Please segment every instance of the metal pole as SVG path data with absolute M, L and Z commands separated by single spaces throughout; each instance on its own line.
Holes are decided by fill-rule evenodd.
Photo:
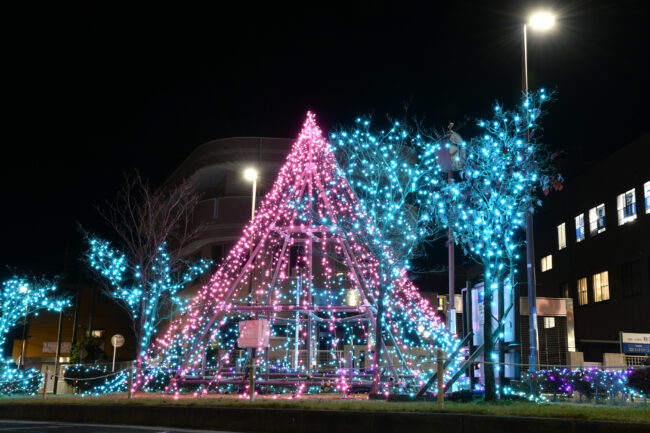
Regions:
M 298 372 L 299 356 L 299 314 L 298 309 L 296 309 L 295 318 L 294 355 L 294 369 Z M 299 307 L 300 303 L 301 290 L 302 278 L 300 273 L 297 273 L 296 290 L 296 308 Z
M 257 179 L 253 180 L 252 195 L 252 202 L 251 217 L 251 221 L 253 221 L 255 216 L 256 204 L 256 194 L 257 184 L 256 180 Z
M 314 224 L 313 219 L 313 194 L 314 172 L 315 163 L 313 165 L 311 141 L 309 147 L 309 157 L 310 165 L 308 186 L 309 202 L 309 222 L 308 237 L 307 241 L 308 267 L 307 271 L 308 275 L 307 300 L 307 305 L 309 308 L 313 307 L 313 228 Z M 307 373 L 310 374 L 312 369 L 313 344 L 312 340 L 313 336 L 312 321 L 312 313 L 308 308 L 307 315 L 307 339 L 307 363 Z
M 54 370 L 53 394 L 57 393 L 58 380 L 59 368 L 59 364 L 61 348 L 61 343 L 63 327 L 63 310 L 60 311 L 59 320 L 56 355 Z
M 133 362 L 130 362 L 129 364 L 128 389 L 128 399 L 132 399 L 133 395 Z
M 43 391 L 42 397 L 45 398 L 46 398 L 47 389 L 49 372 L 49 366 L 46 368 L 44 376 Z
M 26 329 L 28 310 L 28 300 L 26 304 L 25 314 L 23 318 L 22 344 L 19 369 L 23 369 L 25 364 L 24 360 L 26 347 Z
M 455 271 L 454 248 L 454 242 L 452 229 L 450 224 L 448 231 L 448 286 L 449 290 L 448 309 L 448 315 L 447 320 L 449 332 L 456 335 L 456 329 L 452 329 L 456 323 L 454 299 L 455 291 Z M 452 183 L 453 174 L 452 170 L 448 170 L 448 184 Z
M 80 309 L 81 305 L 81 293 L 82 295 L 81 287 L 78 282 L 76 297 L 75 298 L 75 307 L 73 323 L 72 336 L 71 344 L 73 345 L 76 344 L 77 340 L 79 320 Z
M 438 390 L 437 397 L 437 403 L 438 409 L 442 409 L 444 405 L 444 380 L 443 353 L 441 349 L 437 349 L 436 357 L 437 365 L 437 386 Z
M 87 337 L 91 337 L 94 335 L 92 335 L 94 324 L 94 318 L 96 298 L 96 293 L 97 291 L 95 287 L 91 287 L 91 302 L 90 306 L 88 326 L 87 333 Z
M 534 250 L 533 215 L 531 211 L 527 209 L 526 214 L 526 245 L 528 291 L 529 313 L 529 338 L 530 344 L 529 369 L 532 373 L 536 370 L 537 358 L 538 337 L 537 324 L 536 299 L 535 257 Z M 528 98 L 529 93 L 528 78 L 527 39 L 527 24 L 523 25 L 523 72 L 525 97 Z M 526 144 L 529 140 L 529 131 L 527 127 L 525 136 Z
M 465 302 L 463 306 L 463 315 L 466 319 L 466 325 L 467 333 L 465 333 L 465 336 L 472 332 L 473 334 L 472 302 L 472 298 L 471 294 L 472 288 L 471 280 L 467 280 L 466 283 L 465 298 Z M 470 387 L 470 391 L 473 391 L 476 380 L 473 366 L 469 365 L 468 374 Z M 474 353 L 474 335 L 468 340 L 468 348 L 470 354 Z
M 250 400 L 252 403 L 255 399 L 254 389 L 255 387 L 255 365 L 256 349 L 252 348 L 254 349 L 251 349 L 250 373 L 249 390 L 249 394 Z
M 115 370 L 116 351 L 116 347 L 114 344 L 113 346 L 114 348 L 112 362 L 112 372 L 116 371 Z

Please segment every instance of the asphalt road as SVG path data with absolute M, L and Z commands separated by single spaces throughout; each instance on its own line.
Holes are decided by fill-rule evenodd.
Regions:
M 121 426 L 117 426 L 90 424 L 79 424 L 44 422 L 10 421 L 0 420 L 0 433 L 10 432 L 23 433 L 122 433 L 231 433 L 222 431 L 210 430 L 170 429 L 159 427 Z

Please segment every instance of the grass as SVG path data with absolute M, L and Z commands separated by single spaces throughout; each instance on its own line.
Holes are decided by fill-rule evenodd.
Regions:
M 131 400 L 119 395 L 96 397 L 52 396 L 45 399 L 32 397 L 31 398 L 9 397 L 0 399 L 0 404 L 6 403 L 17 404 L 25 403 L 40 404 L 76 404 L 157 405 L 190 406 L 282 408 L 329 410 L 375 411 L 426 412 L 438 412 L 436 402 L 398 402 L 372 401 L 361 398 L 342 399 L 338 398 L 317 398 L 309 397 L 298 399 L 258 397 L 257 401 L 251 403 L 247 400 L 230 396 L 211 396 L 203 398 L 182 398 L 178 399 L 146 396 L 138 396 Z M 483 402 L 463 403 L 446 402 L 444 409 L 440 412 L 451 413 L 484 414 L 507 416 L 543 417 L 636 422 L 650 423 L 650 406 L 641 404 L 637 405 L 622 405 L 583 403 L 556 403 L 540 404 L 523 402 L 506 401 L 490 403 Z

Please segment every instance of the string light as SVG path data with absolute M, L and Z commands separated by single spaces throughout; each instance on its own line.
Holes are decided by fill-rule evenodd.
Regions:
M 16 326 L 20 319 L 32 314 L 37 317 L 40 310 L 59 312 L 71 304 L 66 297 L 56 295 L 56 284 L 45 280 L 26 277 L 16 276 L 3 282 L 0 294 L 0 347 L 4 347 L 9 332 Z M 5 395 L 20 393 L 30 395 L 36 393 L 41 385 L 43 378 L 41 373 L 35 369 L 18 369 L 13 365 L 13 361 L 5 358 L 3 353 L 0 353 L 0 394 Z
M 273 186 L 250 224 L 205 287 L 195 297 L 185 315 L 174 321 L 151 354 L 152 361 L 177 371 L 167 390 L 177 395 L 182 384 L 201 383 L 207 390 L 234 386 L 246 391 L 244 366 L 250 363 L 244 354 L 236 350 L 237 324 L 241 319 L 264 318 L 271 322 L 271 346 L 266 357 L 256 356 L 257 382 L 268 390 L 293 393 L 296 397 L 305 392 L 317 392 L 322 381 L 331 380 L 340 390 L 370 388 L 373 378 L 381 381 L 380 388 L 387 388 L 391 376 L 404 389 L 417 389 L 435 370 L 434 354 L 436 347 L 452 353 L 458 346 L 459 340 L 447 332 L 427 300 L 422 298 L 408 277 L 404 265 L 395 256 L 374 221 L 379 208 L 369 209 L 359 199 L 337 163 L 332 149 L 324 139 L 312 113 L 308 113 L 304 126 Z M 382 291 L 386 301 L 380 342 L 374 341 L 375 318 Z M 366 361 L 377 344 L 384 344 L 382 365 L 370 365 Z M 415 240 L 404 225 L 405 247 Z M 458 365 L 455 359 L 446 374 L 453 374 Z M 405 219 L 397 219 L 394 228 L 407 224 Z M 380 368 L 382 375 L 373 373 Z
M 137 264 L 129 263 L 126 255 L 115 248 L 109 242 L 96 237 L 88 237 L 89 248 L 85 256 L 91 268 L 107 279 L 111 288 L 110 295 L 124 306 L 132 319 L 138 342 L 138 359 L 145 355 L 153 335 L 164 320 L 168 319 L 170 315 L 182 313 L 187 307 L 189 301 L 180 295 L 185 286 L 208 269 L 211 261 L 200 259 L 192 263 L 182 263 L 181 270 L 175 271 L 179 266 L 170 259 L 165 242 L 158 247 L 155 256 L 149 261 L 146 270 Z

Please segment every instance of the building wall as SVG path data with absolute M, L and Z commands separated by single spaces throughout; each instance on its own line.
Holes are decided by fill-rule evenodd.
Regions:
M 104 330 L 103 335 L 99 340 L 103 343 L 106 360 L 112 360 L 113 348 L 109 338 L 118 333 L 125 337 L 125 344 L 116 351 L 116 360 L 131 360 L 135 358 L 135 338 L 132 331 L 128 314 L 105 295 L 100 295 L 100 287 L 85 285 L 67 285 L 61 288 L 62 292 L 76 293 L 79 287 L 81 292 L 78 322 L 77 342 L 81 340 L 90 329 L 91 308 L 93 310 L 92 329 L 97 330 Z M 56 353 L 50 349 L 55 349 L 58 335 L 59 313 L 41 312 L 37 315 L 30 315 L 27 321 L 25 355 L 25 365 L 40 368 L 41 364 L 48 363 L 54 364 Z M 62 344 L 61 361 L 66 363 L 70 355 L 69 347 L 72 342 L 75 308 L 75 299 L 70 300 L 73 305 L 64 310 L 61 342 L 66 344 Z M 22 347 L 22 319 L 17 327 L 21 328 L 13 334 L 19 337 L 14 339 L 13 344 L 12 359 L 17 363 L 21 354 Z M 46 342 L 50 343 L 49 347 L 43 347 Z M 93 291 L 95 292 L 93 304 Z
M 539 296 L 563 296 L 567 295 L 574 299 L 578 351 L 585 351 L 585 361 L 600 361 L 603 352 L 618 352 L 619 331 L 650 333 L 650 322 L 647 318 L 650 306 L 650 213 L 646 212 L 644 184 L 650 181 L 650 134 L 646 134 L 566 183 L 563 191 L 552 194 L 535 218 L 535 240 L 537 288 Z M 617 196 L 633 188 L 636 196 L 636 219 L 620 226 L 618 221 Z M 589 210 L 601 204 L 605 204 L 605 230 L 600 233 L 590 234 Z M 593 275 L 606 271 L 609 279 L 609 299 L 596 302 Z M 588 303 L 580 305 L 578 293 L 578 278 L 587 278 Z M 575 217 L 584 213 L 584 240 L 577 242 Z M 566 234 L 566 248 L 559 249 L 557 226 L 565 222 Z M 542 259 L 552 254 L 552 268 L 542 272 Z M 633 286 L 638 293 L 630 293 Z
M 165 184 L 173 184 L 184 178 L 195 176 L 196 182 L 196 191 L 201 195 L 201 201 L 194 210 L 194 224 L 205 224 L 205 231 L 185 248 L 185 255 L 191 259 L 205 258 L 213 260 L 215 264 L 210 272 L 205 273 L 186 289 L 185 296 L 191 296 L 203 285 L 208 283 L 217 265 L 239 238 L 246 223 L 250 220 L 252 199 L 252 184 L 243 177 L 243 171 L 249 167 L 256 167 L 258 171 L 257 192 L 257 204 L 259 204 L 271 187 L 293 144 L 294 139 L 259 137 L 236 137 L 210 141 L 198 147 L 170 176 Z

